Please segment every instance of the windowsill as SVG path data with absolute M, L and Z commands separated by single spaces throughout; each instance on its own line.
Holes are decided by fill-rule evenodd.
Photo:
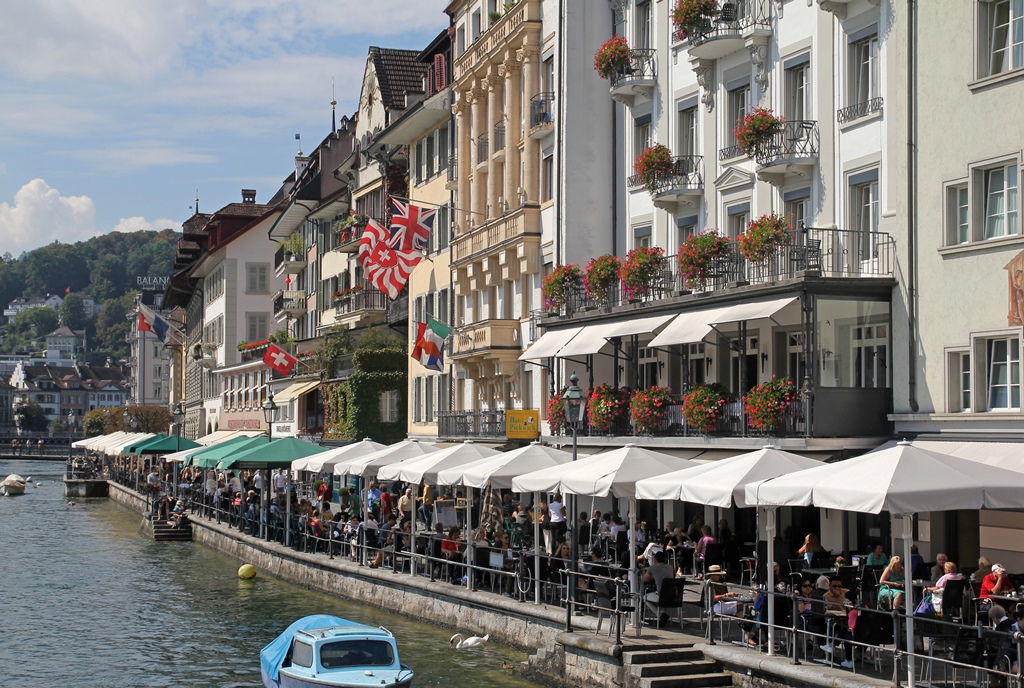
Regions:
M 937 250 L 940 255 L 955 255 L 965 253 L 971 253 L 983 251 L 989 249 L 996 249 L 1021 245 L 1024 244 L 1024 236 L 1020 235 L 1014 235 L 1007 237 L 1003 237 L 985 240 L 973 241 L 968 243 L 942 247 Z
M 553 199 L 549 199 L 551 200 L 544 201 L 541 203 L 540 208 L 542 211 L 547 209 L 548 208 L 553 207 L 554 203 Z
M 1016 80 L 1024 77 L 1024 67 L 1011 70 L 1007 72 L 980 78 L 974 81 L 968 82 L 967 86 L 973 92 L 983 90 L 989 87 Z
M 861 125 L 882 119 L 884 114 L 884 108 L 875 111 L 853 120 L 843 123 L 839 125 L 839 131 L 842 132 L 855 128 Z
M 978 422 L 1001 422 L 1009 420 L 1014 421 L 1024 420 L 1024 413 L 1017 409 L 1007 410 L 948 412 L 922 413 L 893 413 L 888 415 L 888 420 L 897 422 L 922 421 L 950 421 L 963 420 Z

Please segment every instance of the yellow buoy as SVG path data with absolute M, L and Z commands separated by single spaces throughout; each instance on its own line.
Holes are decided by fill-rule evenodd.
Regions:
M 252 579 L 256 577 L 257 571 L 255 567 L 251 564 L 243 564 L 238 570 L 238 577 L 244 579 Z

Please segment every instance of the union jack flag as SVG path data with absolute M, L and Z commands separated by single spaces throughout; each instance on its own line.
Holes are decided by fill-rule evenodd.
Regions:
M 404 203 L 393 198 L 391 199 L 394 209 L 391 224 L 391 230 L 393 239 L 400 241 L 400 247 L 402 251 L 419 250 L 424 252 L 428 251 L 428 241 L 436 213 L 436 209 L 428 209 L 411 204 Z
M 387 230 L 374 220 L 370 218 L 360 240 L 358 255 L 366 277 L 373 285 L 393 299 L 397 298 L 410 277 L 412 270 L 422 259 L 422 254 L 417 250 L 402 249 L 402 237 Z

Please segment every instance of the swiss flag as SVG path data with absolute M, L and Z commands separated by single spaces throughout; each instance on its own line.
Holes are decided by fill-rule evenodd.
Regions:
M 275 371 L 283 375 L 288 375 L 297 361 L 297 359 L 273 344 L 270 344 L 262 360 L 266 364 Z

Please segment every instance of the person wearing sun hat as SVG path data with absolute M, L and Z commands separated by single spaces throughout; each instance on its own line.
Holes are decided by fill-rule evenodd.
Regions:
M 708 567 L 706 574 L 709 579 L 708 585 L 714 602 L 714 612 L 717 614 L 733 616 L 737 613 L 738 604 L 736 600 L 736 593 L 729 591 L 727 586 L 721 582 L 722 578 L 726 573 L 721 566 L 716 564 Z
M 1011 593 L 1015 591 L 1014 586 L 1010 579 L 1005 567 L 998 563 L 992 565 L 991 571 L 982 581 L 979 598 L 986 599 L 993 595 L 1003 595 Z

